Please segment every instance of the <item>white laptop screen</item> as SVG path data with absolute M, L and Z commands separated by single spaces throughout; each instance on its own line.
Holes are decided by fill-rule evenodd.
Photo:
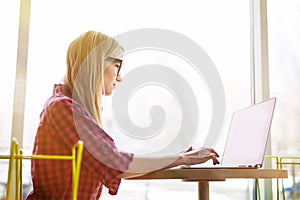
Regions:
M 224 153 L 223 151 L 222 166 L 249 166 L 262 165 L 264 158 L 267 143 L 276 100 L 276 98 L 272 98 L 262 102 L 236 112 L 232 114 L 232 118 Z

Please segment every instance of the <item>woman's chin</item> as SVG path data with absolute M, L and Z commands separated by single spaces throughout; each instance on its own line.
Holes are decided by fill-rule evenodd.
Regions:
M 112 91 L 108 91 L 110 92 L 104 92 L 106 93 L 102 95 L 107 96 L 108 96 L 112 95 Z

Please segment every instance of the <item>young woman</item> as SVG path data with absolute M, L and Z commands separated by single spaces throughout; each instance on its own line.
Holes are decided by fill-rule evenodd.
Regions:
M 191 165 L 205 162 L 211 159 L 214 164 L 218 164 L 217 153 L 212 149 L 208 148 L 204 148 L 196 150 L 189 150 L 179 155 L 167 157 L 147 158 L 140 158 L 131 153 L 119 151 L 115 145 L 113 139 L 103 130 L 101 116 L 101 106 L 100 104 L 102 95 L 111 95 L 114 89 L 117 85 L 122 80 L 119 73 L 122 65 L 122 47 L 112 38 L 99 32 L 89 31 L 76 38 L 70 45 L 67 54 L 67 71 L 63 83 L 54 85 L 53 95 L 46 102 L 43 110 L 40 115 L 40 122 L 35 139 L 33 154 L 64 155 L 69 155 L 72 147 L 78 140 L 83 140 L 84 146 L 78 192 L 78 199 L 99 199 L 103 185 L 109 189 L 109 193 L 113 195 L 117 193 L 121 178 L 139 174 L 156 168 L 156 163 L 167 163 L 163 168 L 168 168 L 183 165 Z M 28 195 L 27 199 L 51 199 L 62 200 L 71 199 L 72 191 L 72 176 L 70 162 L 49 160 L 32 160 L 32 170 L 33 191 Z

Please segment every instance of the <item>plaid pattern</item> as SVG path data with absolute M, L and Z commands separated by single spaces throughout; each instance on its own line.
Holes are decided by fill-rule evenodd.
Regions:
M 72 99 L 69 91 L 64 85 L 60 84 L 54 86 L 53 96 L 47 101 L 43 110 L 40 116 L 40 123 L 36 135 L 34 145 L 33 154 L 54 155 L 70 155 L 72 146 L 80 139 L 84 141 L 84 148 L 82 158 L 82 164 L 78 192 L 78 199 L 99 199 L 103 185 L 109 188 L 109 193 L 113 195 L 117 194 L 118 188 L 121 181 L 118 177 L 119 174 L 127 170 L 129 164 L 132 160 L 133 154 L 118 151 L 113 141 L 109 135 L 105 133 L 82 107 Z M 33 190 L 27 197 L 28 200 L 37 199 L 48 199 L 63 200 L 71 199 L 72 195 L 72 174 L 71 161 L 51 160 L 32 160 L 32 164 L 31 169 L 33 185 Z

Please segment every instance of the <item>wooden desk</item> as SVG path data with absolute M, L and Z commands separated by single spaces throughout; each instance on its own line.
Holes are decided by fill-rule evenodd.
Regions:
M 157 171 L 141 176 L 127 179 L 130 180 L 138 180 L 161 179 L 180 179 L 184 181 L 193 181 L 198 182 L 198 199 L 205 200 L 209 200 L 209 181 L 224 181 L 230 178 L 257 178 L 261 179 L 280 178 L 287 178 L 288 174 L 287 170 L 265 169 L 234 169 L 202 168 L 187 168 L 183 169 L 177 168 L 173 168 L 175 169 L 170 169 Z

